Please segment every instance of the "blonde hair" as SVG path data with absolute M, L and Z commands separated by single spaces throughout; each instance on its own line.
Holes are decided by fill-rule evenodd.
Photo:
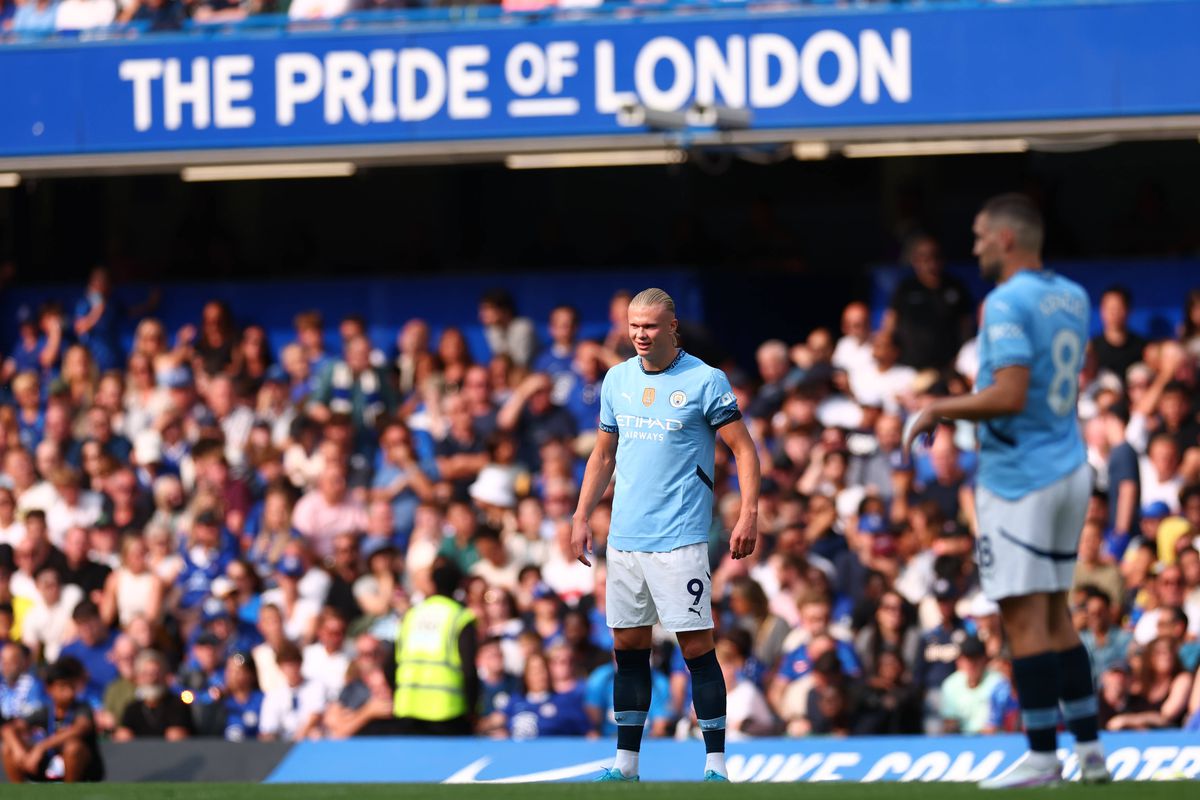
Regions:
M 629 306 L 634 307 L 653 308 L 651 307 L 664 306 L 674 317 L 675 313 L 675 305 L 673 299 L 663 290 L 656 288 L 649 288 L 640 292 L 630 300 Z

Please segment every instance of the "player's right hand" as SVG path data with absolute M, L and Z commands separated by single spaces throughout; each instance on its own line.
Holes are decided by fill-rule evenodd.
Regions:
M 585 519 L 576 518 L 573 522 L 571 541 L 573 552 L 578 561 L 585 565 L 590 567 L 591 563 L 587 556 L 593 551 L 593 540 L 589 522 Z

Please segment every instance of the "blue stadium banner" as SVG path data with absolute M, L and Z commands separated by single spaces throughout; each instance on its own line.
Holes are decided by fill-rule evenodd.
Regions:
M 381 739 L 298 743 L 266 780 L 273 783 L 418 782 L 475 783 L 506 783 L 589 780 L 612 761 L 614 740 L 546 739 L 520 742 L 477 739 Z M 1023 754 L 1026 746 L 1024 736 L 1004 735 L 987 737 L 915 737 L 764 739 L 729 743 L 729 775 L 734 782 L 779 782 L 978 781 L 1001 772 Z M 1200 744 L 1193 733 L 1173 732 L 1104 734 L 1109 768 L 1117 780 L 1178 780 L 1200 778 Z M 642 781 L 699 781 L 703 766 L 703 743 L 654 740 L 643 743 L 640 765 Z M 1069 738 L 1063 736 L 1065 775 L 1069 780 L 1078 773 Z
M 1200 54 L 1200 1 L 921 7 L 869 12 L 724 13 L 695 17 L 399 29 L 389 33 L 345 31 L 289 35 L 171 36 L 122 41 L 0 47 L 0 128 L 0 157 L 247 147 L 434 142 L 522 137 L 613 136 L 645 129 L 623 126 L 617 111 L 630 102 L 668 112 L 698 101 L 751 109 L 755 129 L 777 129 L 1185 114 L 1200 112 Z

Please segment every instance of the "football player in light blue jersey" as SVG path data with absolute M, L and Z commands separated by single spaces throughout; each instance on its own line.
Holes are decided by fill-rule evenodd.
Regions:
M 607 554 L 607 624 L 613 629 L 616 661 L 612 708 L 618 728 L 616 760 L 600 781 L 638 781 L 638 754 L 651 699 L 650 655 L 652 626 L 658 622 L 676 634 L 692 678 L 693 703 L 706 746 L 705 781 L 726 781 L 725 745 L 726 692 L 713 637 L 708 539 L 714 501 L 714 457 L 717 435 L 731 449 L 736 461 L 742 504 L 730 543 L 733 559 L 751 555 L 756 541 L 760 474 L 757 454 L 725 374 L 678 348 L 674 302 L 660 289 L 647 289 L 633 298 L 628 309 L 629 332 L 636 356 L 610 369 L 603 381 L 598 438 L 586 468 L 571 538 L 577 558 L 588 566 L 593 539 L 588 521 L 615 474 L 615 490 Z
M 916 417 L 905 442 L 906 449 L 946 419 L 979 421 L 980 456 L 976 500 L 978 524 L 976 554 L 984 594 L 999 603 L 1030 751 L 1005 772 L 980 784 L 984 788 L 1008 788 L 1053 785 L 1061 780 L 1056 731 L 1061 712 L 1075 738 L 1082 781 L 1097 784 L 1110 779 L 1098 737 L 1097 704 L 1088 655 L 1070 621 L 1067 593 L 1072 584 L 1078 543 L 1091 491 L 1091 476 L 1077 419 L 1076 402 L 1090 315 L 1088 296 L 1079 285 L 1042 267 L 1043 222 L 1039 211 L 1025 196 L 1009 194 L 991 199 L 974 219 L 975 251 L 984 277 L 999 284 L 985 300 L 979 343 L 980 364 L 976 394 L 937 400 Z

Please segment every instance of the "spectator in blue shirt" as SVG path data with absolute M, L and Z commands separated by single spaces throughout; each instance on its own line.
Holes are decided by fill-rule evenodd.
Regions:
M 616 736 L 617 726 L 613 713 L 613 691 L 615 676 L 615 665 L 611 661 L 594 670 L 586 681 L 584 700 L 584 707 L 592 726 L 591 730 L 605 737 Z M 647 720 L 649 736 L 658 737 L 670 735 L 672 718 L 669 708 L 670 682 L 662 670 L 652 670 L 651 699 Z
M 1090 655 L 1094 679 L 1099 683 L 1100 677 L 1105 671 L 1114 666 L 1126 665 L 1132 638 L 1130 632 L 1114 626 L 1110 598 L 1104 591 L 1092 586 L 1084 586 L 1083 590 L 1085 595 L 1086 628 L 1080 632 L 1080 637 Z
M 184 563 L 175 582 L 181 591 L 179 604 L 182 609 L 189 610 L 198 606 L 209 594 L 212 580 L 224 573 L 232 558 L 227 549 L 223 548 L 219 517 L 213 511 L 205 511 L 195 517 L 190 539 L 181 553 Z
M 29 669 L 28 651 L 21 643 L 11 641 L 0 647 L 0 722 L 21 718 L 46 705 L 49 701 L 45 688 L 39 680 Z
M 121 367 L 121 354 L 118 338 L 118 325 L 125 313 L 111 296 L 111 282 L 108 270 L 98 266 L 90 273 L 85 296 L 76 304 L 74 330 L 79 339 L 88 349 L 101 372 Z
M 533 371 L 548 374 L 556 387 L 552 392 L 555 402 L 564 405 L 565 393 L 559 389 L 559 380 L 570 374 L 575 355 L 579 323 L 579 311 L 568 304 L 556 307 L 550 312 L 548 330 L 551 341 L 550 347 L 538 354 L 533 363 Z
M 504 655 L 499 637 L 491 636 L 480 643 L 476 658 L 476 664 L 481 686 L 481 703 L 478 714 L 479 718 L 478 733 L 491 734 L 503 729 L 507 722 L 507 711 L 512 701 L 523 693 L 523 686 L 520 678 L 506 671 L 504 667 Z
M 19 33 L 46 34 L 55 31 L 55 21 L 57 10 L 57 0 L 26 0 L 28 1 L 18 6 L 12 20 L 12 30 Z
M 525 692 L 510 704 L 507 716 L 509 734 L 515 739 L 529 739 L 550 736 L 585 736 L 592 726 L 584 709 L 584 688 L 574 674 L 574 660 L 568 647 L 559 645 L 550 648 L 547 656 L 535 652 L 527 659 L 524 684 Z
M 88 681 L 83 694 L 85 699 L 95 701 L 94 705 L 101 706 L 104 693 L 108 685 L 120 676 L 110 654 L 117 634 L 104 623 L 95 602 L 84 600 L 75 607 L 72 617 L 78 637 L 63 647 L 59 657 L 72 657 L 78 660 L 87 671 Z
M 222 703 L 224 713 L 223 736 L 228 742 L 257 741 L 263 694 L 258 688 L 252 661 L 248 654 L 239 653 L 232 654 L 226 664 L 224 678 L 225 688 Z
M 403 550 L 413 529 L 417 508 L 423 500 L 431 499 L 433 495 L 433 485 L 419 463 L 408 427 L 398 421 L 391 421 L 385 425 L 379 438 L 381 459 L 376 470 L 372 486 L 372 499 L 388 502 L 392 508 L 395 543 Z

